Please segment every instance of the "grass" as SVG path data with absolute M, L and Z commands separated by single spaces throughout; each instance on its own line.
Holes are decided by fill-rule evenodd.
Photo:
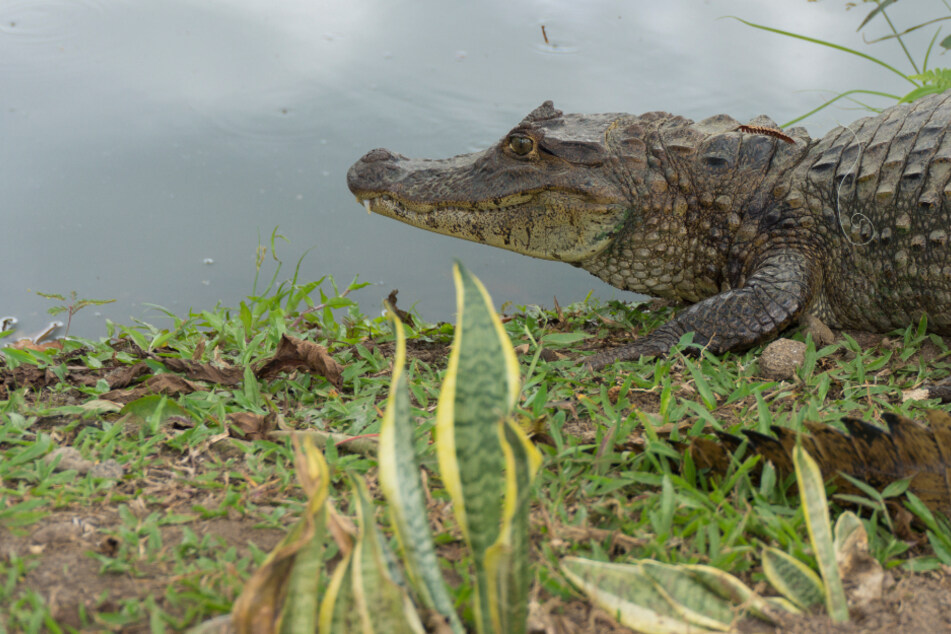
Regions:
M 170 319 L 169 327 L 110 324 L 109 336 L 97 341 L 70 337 L 60 351 L 5 350 L 0 399 L 0 632 L 105 630 L 176 632 L 228 611 L 246 579 L 302 509 L 303 495 L 296 482 L 288 430 L 338 434 L 321 436 L 332 473 L 332 495 L 339 511 L 352 515 L 341 476 L 347 470 L 365 475 L 377 500 L 375 456 L 350 439 L 376 434 L 389 381 L 394 336 L 385 320 L 365 316 L 348 295 L 328 278 L 310 284 L 284 283 L 231 308 L 220 307 Z M 802 511 L 789 483 L 768 467 L 755 476 L 757 458 L 743 458 L 722 478 L 698 470 L 684 448 L 694 436 L 780 425 L 798 429 L 806 419 L 836 425 L 843 415 L 875 420 L 887 411 L 914 417 L 936 402 L 902 401 L 902 391 L 949 375 L 947 343 L 915 326 L 886 337 L 858 339 L 847 335 L 837 344 L 817 349 L 809 342 L 806 361 L 793 381 L 775 382 L 758 376 L 758 350 L 719 357 L 703 352 L 617 366 L 592 377 L 578 362 L 577 350 L 616 344 L 630 331 L 647 332 L 669 317 L 669 310 L 588 301 L 557 310 L 519 307 L 505 323 L 520 356 L 524 384 L 518 416 L 545 456 L 531 517 L 537 600 L 569 613 L 582 597 L 557 570 L 557 558 L 570 554 L 613 560 L 648 557 L 664 562 L 708 563 L 754 581 L 761 579 L 760 546 L 773 545 L 814 566 Z M 903 492 L 897 489 L 846 500 L 864 516 L 873 555 L 890 568 L 932 569 L 951 562 L 948 522 L 919 510 L 928 528 L 896 530 L 890 499 L 908 503 Z M 453 331 L 449 324 L 427 324 L 417 316 L 409 332 L 408 373 L 415 416 L 430 422 Z M 269 379 L 255 373 L 273 355 L 284 333 L 322 344 L 342 368 L 339 385 L 298 366 Z M 240 378 L 227 386 L 191 378 L 191 388 L 122 402 L 121 393 L 169 371 L 172 360 L 239 368 Z M 440 482 L 432 475 L 429 484 L 434 532 L 444 568 L 457 573 L 456 601 L 471 593 L 456 527 Z M 72 447 L 94 467 L 113 459 L 123 471 L 118 480 L 46 459 L 58 447 Z M 253 437 L 242 434 L 232 414 L 255 413 L 263 427 Z M 418 429 L 416 449 L 425 465 L 435 463 L 426 428 Z M 116 389 L 115 376 L 143 364 L 131 385 Z M 332 570 L 338 551 L 331 545 L 323 555 Z

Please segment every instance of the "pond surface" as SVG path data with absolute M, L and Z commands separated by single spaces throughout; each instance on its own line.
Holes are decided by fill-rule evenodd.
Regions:
M 781 123 L 809 110 L 836 91 L 867 87 L 905 93 L 909 87 L 887 71 L 852 56 L 756 30 L 719 16 L 732 15 L 849 45 L 903 64 L 894 43 L 866 47 L 855 30 L 868 7 L 847 11 L 843 2 L 733 0 L 641 2 L 594 0 L 448 2 L 436 0 L 261 0 L 31 0 L 0 3 L 0 191 L 2 195 L 0 315 L 17 315 L 25 332 L 43 326 L 50 303 L 31 291 L 66 293 L 118 302 L 79 314 L 73 332 L 94 337 L 104 334 L 104 318 L 128 324 L 130 317 L 165 323 L 153 303 L 180 315 L 220 303 L 233 306 L 252 291 L 257 246 L 268 242 L 274 227 L 290 241 L 277 243 L 286 278 L 302 255 L 301 280 L 332 274 L 344 286 L 355 276 L 375 284 L 352 295 L 371 314 L 390 290 L 398 287 L 401 307 L 415 306 L 426 320 L 451 319 L 454 305 L 450 266 L 457 257 L 481 277 L 498 304 L 569 303 L 588 295 L 633 299 L 580 270 L 426 232 L 366 212 L 352 199 L 345 182 L 346 169 L 367 150 L 382 146 L 410 156 L 443 157 L 484 148 L 493 143 L 546 98 L 566 112 L 671 111 L 697 120 L 724 111 L 743 121 L 765 112 Z M 806 122 L 814 136 L 860 116 L 855 110 L 830 109 Z M 275 269 L 269 258 L 260 277 L 266 281 Z

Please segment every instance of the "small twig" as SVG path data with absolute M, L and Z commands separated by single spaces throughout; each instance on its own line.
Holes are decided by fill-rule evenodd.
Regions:
M 541 25 L 541 29 L 543 36 L 545 44 L 550 44 L 549 40 L 547 36 L 546 29 L 545 25 Z

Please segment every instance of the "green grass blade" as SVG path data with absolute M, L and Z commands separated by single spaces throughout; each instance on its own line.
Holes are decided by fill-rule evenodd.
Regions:
M 862 52 L 844 46 L 818 39 L 750 22 L 735 16 L 724 16 L 737 20 L 746 25 L 754 28 L 801 40 L 821 45 L 855 55 L 863 58 L 883 67 L 905 79 L 916 86 L 918 85 L 904 73 L 883 61 Z
M 831 525 L 828 514 L 828 506 L 822 474 L 817 464 L 799 443 L 793 448 L 793 461 L 808 530 L 813 548 L 825 586 L 826 607 L 833 622 L 844 622 L 849 620 L 849 612 L 840 574 L 836 560 Z
M 502 324 L 492 308 L 491 300 L 483 285 L 457 262 L 452 269 L 456 285 L 458 318 L 451 354 L 437 406 L 437 451 L 442 478 L 453 501 L 454 513 L 472 553 L 476 568 L 475 608 L 477 631 L 487 632 L 492 620 L 494 598 L 489 591 L 489 579 L 484 565 L 487 550 L 498 541 L 502 531 L 504 499 L 507 487 L 505 473 L 506 459 L 503 450 L 502 426 L 514 405 L 519 389 L 518 363 Z
M 897 101 L 901 99 L 900 95 L 870 90 L 855 89 L 843 92 L 806 113 L 794 119 L 782 124 L 781 128 L 786 128 L 795 124 L 805 119 L 830 105 L 840 99 L 855 94 L 866 94 L 879 96 L 895 100 Z
M 464 631 L 448 592 L 440 570 L 430 529 L 427 520 L 428 514 L 418 465 L 415 459 L 413 439 L 414 425 L 411 419 L 407 380 L 405 373 L 405 333 L 401 320 L 391 311 L 396 337 L 396 350 L 391 384 L 380 432 L 378 453 L 380 486 L 388 502 L 389 512 L 396 536 L 402 550 L 407 576 L 424 605 L 437 611 L 445 617 L 453 632 L 460 634 Z

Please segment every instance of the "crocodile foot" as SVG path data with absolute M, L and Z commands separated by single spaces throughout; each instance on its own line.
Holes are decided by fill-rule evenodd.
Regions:
M 943 403 L 951 403 L 951 377 L 950 377 L 939 382 L 926 386 L 929 398 L 938 398 Z

